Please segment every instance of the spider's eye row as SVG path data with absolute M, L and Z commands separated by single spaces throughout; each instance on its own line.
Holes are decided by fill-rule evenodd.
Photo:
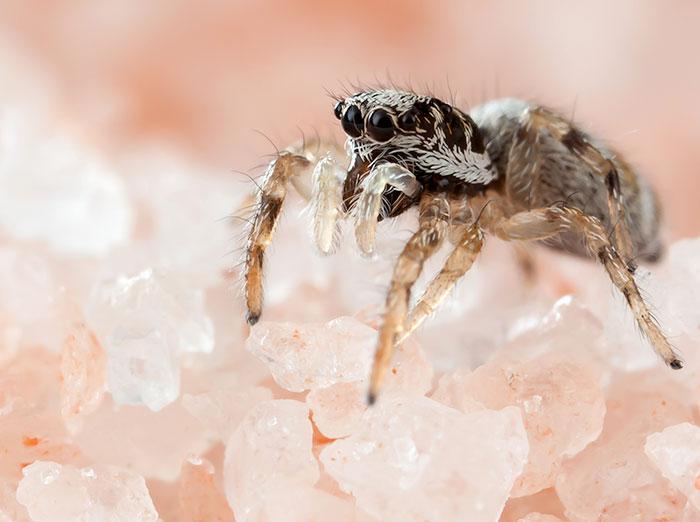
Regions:
M 388 112 L 380 108 L 381 109 L 376 109 L 369 115 L 367 125 L 367 132 L 372 139 L 379 142 L 385 142 L 391 139 L 395 133 L 394 125 L 391 117 Z
M 403 130 L 407 131 L 411 131 L 415 129 L 417 124 L 417 119 L 413 109 L 408 111 L 401 114 L 398 119 L 399 127 Z
M 334 113 L 336 118 L 340 120 L 342 116 L 343 110 L 343 105 L 342 101 L 340 101 L 335 105 L 334 109 Z
M 362 135 L 364 128 L 362 113 L 358 107 L 354 105 L 350 105 L 345 111 L 340 122 L 345 133 L 354 138 L 358 138 Z

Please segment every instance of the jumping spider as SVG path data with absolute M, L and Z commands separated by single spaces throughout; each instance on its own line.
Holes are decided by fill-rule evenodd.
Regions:
M 346 154 L 334 145 L 320 144 L 324 155 L 316 155 L 308 145 L 288 148 L 269 164 L 262 183 L 246 249 L 245 290 L 248 323 L 255 324 L 262 312 L 262 263 L 265 249 L 270 243 L 290 182 L 311 202 L 314 240 L 321 253 L 332 253 L 338 234 L 338 220 L 348 215 L 354 216 L 357 245 L 366 255 L 373 251 L 377 221 L 397 216 L 414 205 L 419 209 L 418 230 L 412 235 L 395 264 L 379 334 L 368 399 L 371 404 L 377 396 L 395 346 L 412 333 L 439 304 L 471 266 L 482 248 L 485 231 L 507 241 L 542 241 L 565 252 L 597 258 L 632 310 L 638 326 L 667 365 L 676 370 L 684 365 L 654 319 L 635 282 L 633 259 L 655 260 L 660 256 L 659 223 L 660 209 L 653 190 L 619 154 L 553 110 L 516 99 L 492 100 L 467 114 L 437 98 L 393 90 L 364 90 L 337 102 L 335 114 L 347 136 Z M 426 261 L 447 238 L 454 249 L 413 309 L 409 311 L 410 292 Z M 313 191 L 304 190 L 301 179 L 311 175 Z

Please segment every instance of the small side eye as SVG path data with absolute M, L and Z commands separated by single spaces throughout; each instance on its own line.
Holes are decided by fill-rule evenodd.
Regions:
M 376 109 L 369 115 L 367 126 L 367 132 L 372 139 L 379 142 L 385 142 L 391 139 L 395 135 L 395 130 L 393 122 L 388 112 L 382 109 Z
M 343 111 L 343 105 L 342 101 L 340 101 L 335 105 L 334 110 L 335 117 L 339 120 L 341 119 Z
M 409 131 L 414 130 L 417 124 L 417 119 L 415 114 L 413 110 L 408 111 L 403 113 L 399 116 L 398 120 L 399 126 L 402 130 Z
M 360 137 L 362 134 L 364 129 L 364 125 L 361 111 L 354 105 L 350 105 L 342 116 L 341 122 L 343 130 L 351 137 L 356 138 Z

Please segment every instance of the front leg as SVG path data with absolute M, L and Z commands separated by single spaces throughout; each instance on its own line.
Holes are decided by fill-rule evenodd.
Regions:
M 449 206 L 446 193 L 425 191 L 421 194 L 419 213 L 419 228 L 410 239 L 401 253 L 396 263 L 386 301 L 386 308 L 382 324 L 379 330 L 377 347 L 370 382 L 368 401 L 372 405 L 378 394 L 385 374 L 388 368 L 396 341 L 400 338 L 405 329 L 411 289 L 421 272 L 425 261 L 437 251 L 446 236 L 449 222 Z
M 449 196 L 450 225 L 448 238 L 454 247 L 440 271 L 429 284 L 409 314 L 404 331 L 397 344 L 399 344 L 421 325 L 428 316 L 435 312 L 442 302 L 471 267 L 481 251 L 483 240 L 483 234 L 479 223 L 475 221 L 466 194 L 456 193 Z
M 291 148 L 282 152 L 269 164 L 259 187 L 254 214 L 252 218 L 246 248 L 244 266 L 245 297 L 247 309 L 246 318 L 248 323 L 252 325 L 258 321 L 262 312 L 263 300 L 263 264 L 265 251 L 271 242 L 290 184 L 306 199 L 308 195 L 303 180 L 310 174 L 317 157 L 310 149 L 314 144 L 320 148 L 320 142 Z M 328 172 L 337 176 L 334 164 L 329 155 L 320 161 L 316 170 L 315 182 L 312 195 L 319 198 L 322 203 L 316 206 L 315 219 L 321 232 L 315 235 L 320 249 L 328 244 L 325 240 L 328 236 L 327 229 L 333 227 L 335 216 L 326 210 L 332 205 L 332 191 L 326 191 Z M 338 151 L 334 145 L 325 145 L 326 150 Z

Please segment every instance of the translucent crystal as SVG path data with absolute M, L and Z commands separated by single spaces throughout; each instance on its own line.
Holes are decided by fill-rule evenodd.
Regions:
M 43 349 L 24 349 L 12 363 L 0 370 L 0 446 L 2 453 L 0 460 L 0 480 L 4 479 L 15 483 L 22 477 L 22 468 L 38 459 L 50 459 L 57 462 L 83 465 L 84 459 L 80 450 L 67 432 L 61 415 L 59 395 L 60 384 L 59 357 Z
M 343 490 L 352 493 L 361 508 L 381 520 L 494 521 L 500 515 L 513 483 L 524 467 L 528 451 L 527 438 L 518 409 L 510 407 L 499 411 L 482 411 L 465 414 L 424 397 L 408 399 L 382 400 L 365 414 L 360 430 L 347 438 L 335 441 L 323 449 L 320 458 L 327 472 L 336 479 Z
M 686 422 L 668 427 L 662 431 L 648 436 L 644 448 L 646 454 L 666 478 L 680 491 L 687 497 L 689 501 L 696 509 L 700 510 L 700 427 Z
M 518 518 L 518 522 L 564 522 L 561 518 L 551 515 L 539 513 L 531 513 L 519 519 Z
M 607 409 L 603 431 L 599 438 L 571 459 L 564 462 L 556 481 L 556 490 L 566 510 L 566 516 L 573 522 L 597 520 L 604 515 L 604 520 L 627 520 L 644 515 L 643 520 L 680 520 L 686 502 L 683 496 L 658 471 L 643 451 L 647 435 L 670 425 L 693 420 L 693 408 L 689 398 L 688 390 L 674 380 L 664 367 L 657 370 L 620 375 L 613 382 L 608 392 Z
M 175 400 L 179 396 L 180 382 L 180 356 L 187 352 L 212 352 L 214 338 L 213 325 L 204 308 L 202 291 L 187 286 L 186 281 L 147 269 L 134 277 L 121 277 L 95 286 L 88 310 L 88 317 L 107 353 L 108 389 L 118 404 L 143 404 L 156 411 Z
M 322 434 L 330 438 L 343 437 L 355 432 L 362 420 L 362 416 L 367 407 L 368 374 L 363 380 L 350 382 L 339 382 L 324 388 L 314 388 L 308 393 L 307 402 L 312 412 L 314 423 Z M 414 341 L 407 341 L 396 349 L 382 392 L 382 398 L 397 396 L 421 396 L 431 389 L 432 385 L 433 370 L 419 346 Z
M 58 305 L 58 283 L 51 267 L 47 260 L 26 250 L 7 246 L 0 246 L 0 364 L 10 361 L 17 353 L 22 346 L 43 346 L 52 351 L 60 351 L 66 333 Z
M 18 240 L 43 241 L 59 253 L 74 255 L 103 255 L 130 238 L 132 224 L 132 209 L 127 196 L 123 179 L 88 149 L 62 135 L 58 135 L 53 131 L 34 129 L 20 111 L 0 114 L 0 209 L 0 226 Z
M 226 445 L 226 454 L 224 469 L 226 496 L 233 509 L 237 521 L 258 520 L 272 520 L 268 510 L 279 509 L 278 498 L 287 494 L 287 498 L 308 494 L 319 477 L 318 464 L 312 453 L 312 429 L 307 406 L 303 403 L 291 400 L 274 400 L 258 404 L 245 417 Z
M 216 437 L 226 442 L 238 426 L 240 422 L 252 407 L 261 402 L 272 400 L 272 393 L 269 389 L 261 387 L 253 387 L 242 391 L 237 387 L 216 388 L 206 393 L 182 395 L 182 405 L 209 429 L 213 431 Z
M 442 378 L 433 398 L 469 412 L 475 401 L 489 408 L 497 409 L 512 405 L 520 409 L 528 436 L 530 451 L 524 472 L 517 480 L 512 492 L 513 496 L 530 495 L 553 485 L 563 458 L 575 455 L 598 437 L 602 428 L 605 411 L 604 397 L 594 374 L 586 367 L 569 361 L 556 354 L 536 357 L 527 361 L 500 360 L 481 366 L 471 373 L 458 372 Z
M 156 413 L 143 406 L 115 405 L 107 396 L 95 412 L 81 418 L 81 428 L 73 437 L 83 453 L 89 457 L 91 463 L 101 464 L 128 463 L 130 468 L 146 478 L 153 478 L 165 481 L 174 481 L 179 474 L 182 463 L 191 453 L 203 453 L 211 444 L 205 428 L 177 400 Z
M 181 520 L 189 522 L 233 522 L 233 515 L 231 509 L 227 503 L 223 493 L 216 484 L 214 467 L 208 460 L 197 457 L 189 457 L 183 464 L 180 478 L 179 495 L 179 515 Z
M 369 372 L 376 336 L 376 331 L 355 319 L 348 317 L 342 317 L 323 324 L 259 323 L 253 328 L 245 347 L 266 363 L 278 385 L 287 390 L 298 392 L 310 389 L 326 387 L 339 382 L 349 382 L 362 380 Z
M 18 503 L 16 497 L 16 487 L 15 485 L 5 481 L 0 481 L 0 521 L 3 522 L 32 522 L 31 521 L 25 507 Z
M 229 218 L 235 212 L 246 194 L 236 176 L 224 176 L 187 161 L 178 150 L 146 148 L 127 156 L 121 166 L 131 174 L 127 181 L 129 191 L 139 211 L 140 220 L 136 229 L 137 237 L 128 250 L 119 252 L 119 265 L 128 267 L 131 272 L 146 266 L 155 266 L 162 270 L 185 277 L 198 287 L 207 287 L 220 281 L 222 274 L 238 261 L 227 253 L 232 249 L 232 230 L 239 220 Z
M 82 323 L 74 326 L 64 344 L 61 360 L 61 392 L 62 406 L 61 410 L 64 418 L 69 419 L 79 415 L 85 415 L 95 410 L 101 399 L 105 388 L 106 374 L 106 356 L 102 347 L 93 332 Z
M 34 522 L 51 522 L 102 521 L 106 522 L 139 521 L 145 522 L 158 520 L 158 514 L 154 507 L 143 478 L 133 472 L 115 467 L 78 468 L 49 461 L 37 461 L 23 469 L 24 478 L 20 482 L 17 492 L 17 501 L 25 506 Z
M 546 514 L 565 521 L 564 508 L 559 499 L 554 488 L 549 488 L 532 495 L 510 498 L 507 503 L 501 516 L 498 522 L 517 522 L 528 515 L 535 514 Z

